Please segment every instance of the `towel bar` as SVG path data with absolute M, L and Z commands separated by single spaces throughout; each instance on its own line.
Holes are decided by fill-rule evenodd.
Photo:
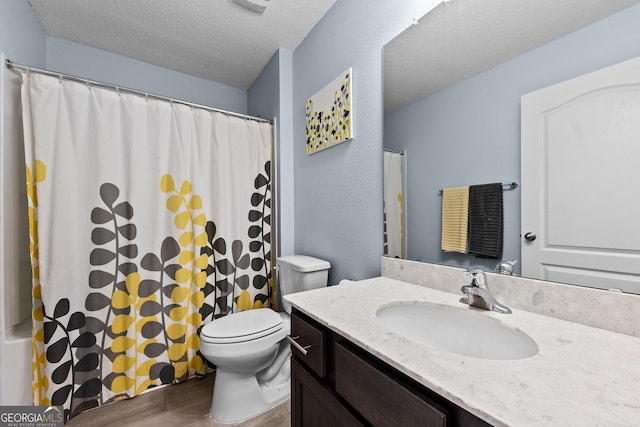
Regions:
M 503 183 L 502 186 L 503 186 L 503 190 L 510 190 L 514 189 L 518 187 L 518 183 L 516 182 L 512 182 L 508 183 Z M 443 193 L 443 189 L 439 189 L 439 193 L 441 194 Z

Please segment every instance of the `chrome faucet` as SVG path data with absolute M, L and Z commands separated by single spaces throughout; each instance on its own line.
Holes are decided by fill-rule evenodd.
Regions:
M 507 314 L 512 312 L 510 309 L 494 299 L 489 290 L 485 273 L 482 270 L 476 269 L 471 270 L 466 270 L 465 274 L 469 279 L 470 283 L 461 287 L 461 292 L 466 295 L 460 298 L 460 302 L 475 307 Z

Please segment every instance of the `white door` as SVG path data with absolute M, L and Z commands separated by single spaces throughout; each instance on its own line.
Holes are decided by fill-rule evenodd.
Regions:
M 640 57 L 523 96 L 521 100 L 522 260 L 522 276 L 605 289 L 616 288 L 627 292 L 640 293 Z

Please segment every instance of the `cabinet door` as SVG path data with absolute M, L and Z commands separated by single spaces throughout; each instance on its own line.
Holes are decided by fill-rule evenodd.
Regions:
M 415 391 L 375 367 L 340 344 L 335 345 L 335 390 L 342 397 L 372 425 L 383 427 L 412 426 L 444 427 L 448 425 L 447 420 L 446 409 L 434 402 L 430 402 L 417 395 Z
M 328 388 L 320 383 L 297 362 L 295 358 L 291 358 L 292 399 L 291 412 L 292 418 L 291 427 L 338 427 L 363 426 L 363 424 L 342 405 Z

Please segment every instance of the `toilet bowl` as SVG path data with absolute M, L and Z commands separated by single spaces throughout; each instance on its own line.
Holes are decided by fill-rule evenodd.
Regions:
M 290 395 L 290 348 L 286 337 L 290 331 L 290 305 L 284 304 L 286 312 L 279 313 L 268 308 L 255 309 L 234 313 L 212 321 L 203 327 L 200 334 L 200 351 L 207 360 L 216 366 L 214 390 L 210 414 L 215 420 L 225 423 L 233 423 L 253 417 L 288 399 Z M 327 282 L 329 263 L 315 258 L 303 256 L 289 256 L 278 259 L 280 278 L 280 293 L 284 295 L 325 286 Z
M 288 370 L 288 347 L 280 349 L 290 331 L 289 318 L 270 309 L 264 308 L 235 313 L 216 320 L 203 327 L 200 337 L 200 351 L 206 359 L 217 367 L 211 411 L 211 416 L 222 422 L 236 422 L 256 415 L 280 403 L 289 397 L 290 387 L 288 376 L 282 375 L 278 384 L 278 374 L 283 369 Z M 273 365 L 279 355 L 277 369 L 266 369 Z

